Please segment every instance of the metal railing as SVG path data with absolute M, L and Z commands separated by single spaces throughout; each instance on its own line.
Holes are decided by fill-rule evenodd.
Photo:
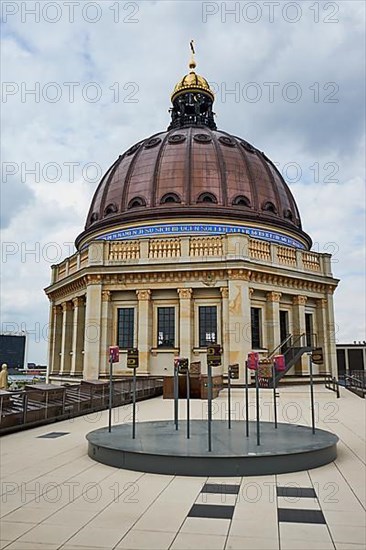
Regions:
M 363 397 L 365 397 L 366 391 L 366 371 L 352 371 L 352 375 L 345 374 L 344 377 L 345 387 L 351 391 L 355 391 Z
M 325 388 L 330 390 L 336 393 L 337 394 L 337 398 L 340 398 L 339 382 L 338 381 L 335 377 L 330 376 L 326 376 L 325 381 Z
M 83 384 L 61 386 L 47 390 L 29 388 L 25 390 L 0 393 L 0 434 L 25 428 L 87 414 L 108 408 L 109 398 L 109 383 L 94 387 Z M 137 378 L 136 391 L 136 400 L 142 400 L 163 394 L 163 378 L 148 377 L 146 378 Z M 132 378 L 113 380 L 113 407 L 124 405 L 132 402 Z

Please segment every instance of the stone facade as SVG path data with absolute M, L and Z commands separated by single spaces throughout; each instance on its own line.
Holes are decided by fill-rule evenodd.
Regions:
M 53 268 L 51 284 L 46 290 L 50 303 L 49 379 L 53 380 L 71 378 L 97 379 L 108 375 L 108 346 L 117 344 L 118 309 L 125 307 L 134 308 L 133 346 L 138 347 L 140 354 L 139 374 L 158 375 L 172 375 L 175 355 L 187 356 L 191 361 L 201 361 L 204 373 L 206 368 L 206 348 L 199 346 L 199 307 L 212 305 L 217 307 L 217 340 L 223 347 L 223 367 L 224 373 L 230 363 L 239 363 L 242 382 L 245 358 L 252 347 L 251 307 L 259 309 L 261 348 L 271 351 L 281 343 L 280 315 L 287 320 L 289 334 L 300 336 L 311 330 L 313 344 L 324 347 L 324 365 L 317 367 L 320 372 L 336 374 L 336 357 L 333 294 L 338 282 L 332 275 L 330 255 L 285 246 L 252 238 L 242 234 L 213 236 L 196 236 L 186 235 L 117 241 L 93 240 L 86 249 L 75 254 Z M 174 307 L 175 323 L 174 347 L 158 347 L 157 312 L 159 307 Z M 116 375 L 131 374 L 126 366 L 127 350 L 121 349 L 119 362 L 114 369 Z M 307 374 L 307 360 L 305 356 L 289 374 Z

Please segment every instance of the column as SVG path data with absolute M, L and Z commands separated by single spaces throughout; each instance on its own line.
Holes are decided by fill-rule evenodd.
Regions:
M 83 371 L 83 357 L 82 353 L 84 346 L 85 320 L 85 299 L 83 295 L 72 299 L 73 307 L 73 326 L 72 345 L 71 368 L 71 376 L 81 376 Z
M 270 352 L 274 350 L 280 343 L 280 335 L 279 312 L 279 307 L 280 301 L 282 294 L 279 292 L 272 292 L 267 292 L 266 297 L 267 301 L 266 306 L 266 318 L 265 322 L 267 335 L 267 347 Z
M 319 369 L 331 373 L 331 367 L 329 361 L 328 342 L 329 338 L 327 326 L 327 311 L 328 303 L 326 299 L 318 299 L 316 302 L 316 311 L 317 333 L 317 346 L 322 347 L 323 351 L 324 362 L 323 366 L 319 364 Z M 334 376 L 338 376 L 335 373 Z
M 112 342 L 112 322 L 111 299 L 111 292 L 107 290 L 103 290 L 102 293 L 101 318 L 101 337 L 100 360 L 100 374 L 106 376 L 108 375 L 109 371 L 109 347 L 117 344 L 114 338 Z
M 101 295 L 102 291 L 101 276 L 93 276 L 89 275 L 87 278 L 87 290 L 86 297 L 85 320 L 84 349 L 84 359 L 83 378 L 86 380 L 94 380 L 99 378 L 100 341 L 101 311 Z
M 73 305 L 71 301 L 67 301 L 62 303 L 62 334 L 61 353 L 61 357 L 60 374 L 70 374 L 71 368 L 71 362 L 72 340 L 73 329 L 72 325 L 73 319 Z
M 230 340 L 230 329 L 229 325 L 230 321 L 229 316 L 229 287 L 221 287 L 220 289 L 222 300 L 222 309 L 221 307 L 222 315 L 222 335 L 223 357 L 223 370 L 226 375 L 228 371 L 229 360 Z
M 149 365 L 151 342 L 150 343 L 151 325 L 151 312 L 150 301 L 151 291 L 146 289 L 147 290 L 137 290 L 136 292 L 138 299 L 138 344 L 140 368 L 140 372 L 149 373 Z
M 293 328 L 292 332 L 295 338 L 300 335 L 306 333 L 305 314 L 305 306 L 307 301 L 307 297 L 302 295 L 297 295 L 299 296 L 294 296 L 292 300 L 293 304 L 292 312 L 293 322 Z M 308 366 L 308 358 L 305 353 L 295 365 L 295 373 L 300 375 L 305 373 L 309 371 Z M 306 338 L 304 337 L 298 345 L 301 346 L 306 344 Z
M 61 305 L 56 305 L 52 307 L 53 325 L 53 329 L 50 335 L 50 362 L 48 368 L 49 373 L 52 375 L 58 374 L 60 370 L 60 360 L 62 336 L 62 309 Z
M 228 331 L 229 335 L 229 351 L 228 364 L 238 363 L 240 368 L 240 377 L 243 381 L 244 373 L 244 364 L 251 347 L 251 340 L 250 336 L 251 332 L 249 285 L 249 272 L 240 269 L 238 272 L 229 272 L 228 291 L 229 326 Z
M 333 295 L 330 291 L 327 296 L 327 305 L 326 309 L 327 317 L 327 325 L 326 325 L 328 340 L 327 352 L 328 356 L 327 358 L 328 360 L 327 371 L 329 370 L 330 374 L 338 379 L 337 368 L 336 341 L 336 328 L 334 314 Z
M 192 311 L 192 288 L 181 288 L 177 290 L 179 297 L 179 340 L 180 356 L 186 357 L 191 361 L 192 349 L 192 332 L 193 328 Z

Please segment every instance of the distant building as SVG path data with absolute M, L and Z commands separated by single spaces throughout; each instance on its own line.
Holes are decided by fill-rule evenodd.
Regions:
M 355 342 L 351 344 L 337 344 L 336 347 L 337 358 L 338 372 L 338 377 L 343 377 L 345 373 L 352 374 L 352 371 L 361 371 L 366 370 L 366 342 Z
M 126 375 L 127 348 L 138 347 L 140 354 L 140 374 L 160 375 L 172 374 L 174 356 L 179 355 L 201 363 L 205 372 L 207 347 L 215 342 L 223 346 L 223 368 L 225 373 L 229 364 L 239 363 L 242 381 L 245 361 L 249 350 L 279 350 L 287 346 L 319 346 L 323 347 L 324 363 L 316 369 L 336 375 L 337 369 L 334 329 L 333 294 L 339 281 L 332 276 L 330 255 L 311 251 L 312 239 L 303 231 L 298 209 L 291 191 L 274 164 L 265 154 L 241 138 L 216 128 L 213 110 L 214 95 L 206 79 L 196 74 L 193 59 L 188 73 L 177 83 L 172 94 L 171 123 L 166 131 L 159 132 L 135 144 L 119 156 L 103 177 L 92 200 L 84 231 L 76 240 L 77 253 L 53 267 L 51 284 L 46 290 L 50 303 L 49 375 L 51 381 L 63 377 L 93 379 L 108 376 L 108 346 L 120 345 L 120 362 L 113 367 L 116 375 Z M 308 373 L 308 359 L 304 354 L 289 374 L 299 375 Z M 317 214 L 321 216 L 321 206 L 314 204 Z
M 26 344 L 26 334 L 21 334 L 17 335 L 4 333 L 0 335 L 0 365 L 5 362 L 9 368 L 24 368 L 25 364 Z

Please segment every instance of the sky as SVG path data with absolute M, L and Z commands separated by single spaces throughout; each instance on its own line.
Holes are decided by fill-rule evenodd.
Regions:
M 138 141 L 167 128 L 169 120 L 170 95 L 176 82 L 187 72 L 190 39 L 195 39 L 197 72 L 207 78 L 216 93 L 215 107 L 217 127 L 241 137 L 262 151 L 275 162 L 293 192 L 301 214 L 303 229 L 313 238 L 313 250 L 332 254 L 333 275 L 341 280 L 335 295 L 336 340 L 341 343 L 365 340 L 365 4 L 361 1 L 233 2 L 166 1 L 98 2 L 17 2 L 4 0 L 1 4 L 2 38 L 1 59 L 2 89 L 1 100 L 2 144 L 1 222 L 2 238 L 1 275 L 1 331 L 14 333 L 25 329 L 29 333 L 28 361 L 46 365 L 49 304 L 43 289 L 50 284 L 51 267 L 73 253 L 74 239 L 82 232 L 91 199 L 102 175 L 121 153 Z

